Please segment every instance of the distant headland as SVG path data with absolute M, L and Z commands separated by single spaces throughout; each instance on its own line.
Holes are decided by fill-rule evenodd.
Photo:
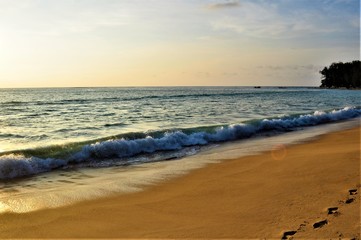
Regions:
M 342 63 L 344 62 L 333 63 L 328 67 L 324 67 L 324 69 L 320 71 L 321 75 L 322 73 L 321 88 L 333 88 L 356 89 L 361 89 L 361 74 L 360 76 L 361 62 L 357 60 L 350 62 Z

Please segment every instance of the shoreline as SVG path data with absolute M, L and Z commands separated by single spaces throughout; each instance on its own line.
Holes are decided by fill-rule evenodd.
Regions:
M 143 191 L 94 200 L 80 202 L 73 205 L 27 213 L 17 214 L 7 213 L 0 216 L 0 238 L 156 238 L 281 238 L 287 232 L 297 238 L 336 238 L 340 237 L 359 238 L 360 224 L 359 208 L 360 188 L 360 161 L 359 157 L 360 135 L 360 127 L 327 134 L 308 142 L 268 151 L 258 155 L 212 163 L 202 168 L 193 170 L 189 173 L 148 187 Z M 338 207 L 335 213 L 327 214 L 329 207 Z M 312 225 L 326 220 L 327 224 L 314 228 Z M 350 189 L 357 189 L 357 195 L 348 195 Z M 348 198 L 354 199 L 352 203 L 345 203 Z

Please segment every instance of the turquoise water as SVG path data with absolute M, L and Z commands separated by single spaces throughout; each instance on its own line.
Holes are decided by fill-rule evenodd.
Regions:
M 259 89 L 239 87 L 180 87 L 176 88 L 64 88 L 42 89 L 0 89 L 0 153 L 0 179 L 4 179 L 30 175 L 76 165 L 83 166 L 107 166 L 120 162 L 129 164 L 126 159 L 141 154 L 147 154 L 164 151 L 183 151 L 189 147 L 201 146 L 216 142 L 221 142 L 247 138 L 266 132 L 285 132 L 316 125 L 357 117 L 361 116 L 360 103 L 360 91 L 342 90 L 330 90 L 310 88 L 263 88 Z M 104 164 L 109 158 L 113 161 Z M 145 156 L 145 163 L 150 159 Z

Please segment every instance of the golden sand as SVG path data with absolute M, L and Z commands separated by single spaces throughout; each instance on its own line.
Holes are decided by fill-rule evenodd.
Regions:
M 311 142 L 287 147 L 281 146 L 259 155 L 224 161 L 195 170 L 188 174 L 147 188 L 142 192 L 125 194 L 114 197 L 82 202 L 70 206 L 21 214 L 5 214 L 0 216 L 0 238 L 159 238 L 234 238 L 238 239 L 253 238 L 333 238 L 360 238 L 360 129 L 356 128 L 325 135 Z

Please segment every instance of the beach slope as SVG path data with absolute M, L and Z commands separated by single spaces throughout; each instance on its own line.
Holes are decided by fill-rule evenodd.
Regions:
M 223 161 L 195 170 L 190 173 L 147 188 L 144 191 L 78 203 L 74 205 L 53 209 L 47 209 L 29 213 L 19 214 L 6 213 L 0 216 L 0 238 L 213 238 L 287 238 L 292 236 L 296 238 L 359 238 L 360 230 L 360 128 L 356 128 L 322 135 L 319 139 L 306 143 L 290 146 L 258 155 Z

